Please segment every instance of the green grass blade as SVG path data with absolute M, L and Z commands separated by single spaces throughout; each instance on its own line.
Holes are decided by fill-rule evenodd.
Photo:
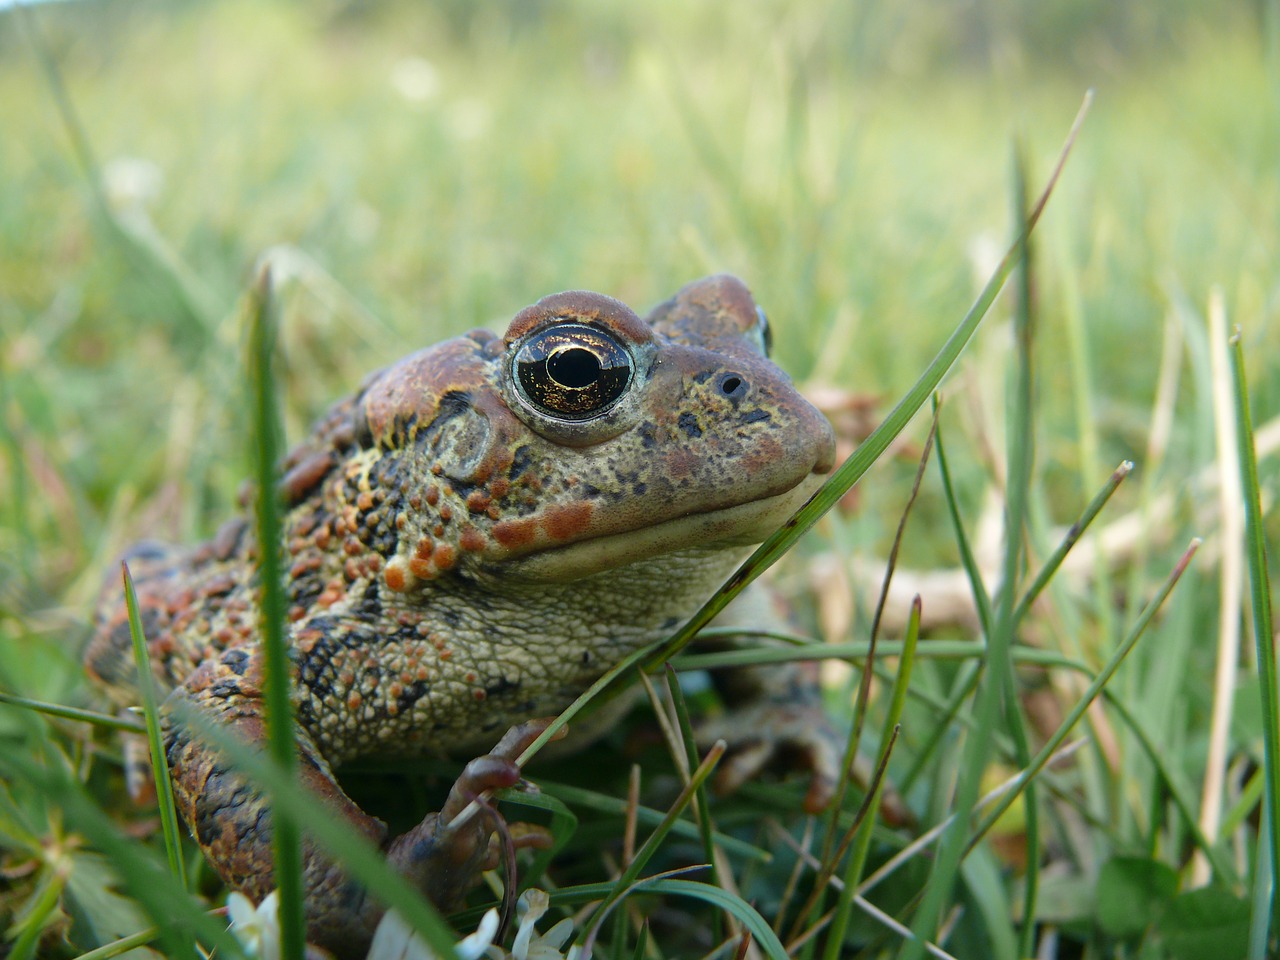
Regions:
M 1055 551 L 1046 561 L 1023 595 L 1014 614 L 1014 624 L 1020 623 L 1061 565 L 1066 556 L 1079 540 L 1119 486 L 1133 469 L 1133 461 L 1123 461 L 1116 469 L 1102 488 L 1090 502 L 1080 516 L 1071 526 Z
M 170 872 L 183 890 L 188 888 L 166 752 L 164 746 L 154 680 L 149 654 L 140 617 L 135 589 L 127 564 L 121 563 L 122 577 L 134 656 L 138 674 L 138 685 L 142 698 L 147 737 L 152 763 L 163 836 Z
M 983 635 L 989 634 L 992 620 L 990 598 L 985 586 L 960 515 L 945 451 L 939 414 L 941 403 L 936 393 L 933 399 L 935 421 L 939 421 L 935 429 L 936 454 L 944 495 L 962 565 L 969 583 Z
M 686 701 L 674 668 L 668 662 L 664 665 L 669 697 L 675 708 L 678 725 L 686 755 L 687 769 L 696 769 L 698 758 L 693 725 Z M 710 866 L 711 882 L 718 887 L 721 883 L 713 837 L 714 825 L 711 818 L 705 783 L 698 787 L 694 794 L 693 806 L 703 850 L 704 859 Z M 718 943 L 723 935 L 719 913 L 713 917 L 714 927 L 714 938 Z
M 703 785 L 725 752 L 726 746 L 723 741 L 716 741 L 674 801 L 661 822 L 650 834 L 614 884 L 611 892 L 594 911 L 590 920 L 584 924 L 584 931 L 589 937 L 611 909 L 638 881 L 641 873 L 691 801 L 699 788 Z
M 121 956 L 155 941 L 159 934 L 158 929 L 153 927 L 139 932 L 94 949 L 79 955 L 75 960 L 112 960 L 116 957 Z
M 1003 687 L 1005 722 L 1014 745 L 1017 766 L 1026 769 L 1032 755 L 1020 708 L 1012 653 L 1018 626 L 1014 597 L 1025 563 L 1025 543 L 1035 456 L 1032 414 L 1036 398 L 1033 345 L 1037 333 L 1033 294 L 1034 261 L 1029 240 L 1016 276 L 1016 306 L 1014 311 L 1015 383 L 1008 407 L 1008 520 L 1005 531 L 1006 543 L 1005 560 L 988 664 Z M 1024 793 L 1026 861 L 1022 926 L 1018 954 L 1030 957 L 1034 951 L 1040 856 L 1038 791 L 1034 782 L 1028 782 Z M 1025 162 L 1021 149 L 1016 147 L 1014 167 L 1014 204 L 1020 220 L 1026 205 Z
M 937 431 L 939 410 L 935 403 L 930 427 L 907 500 L 900 517 L 891 546 L 871 625 L 869 647 L 854 703 L 854 717 L 841 762 L 842 777 L 832 807 L 832 818 L 823 855 L 824 860 L 829 859 L 832 845 L 836 836 L 835 818 L 844 805 L 845 794 L 852 778 L 848 774 L 852 769 L 861 740 L 866 713 L 870 705 L 872 676 L 876 665 L 876 650 L 879 639 L 879 631 L 893 576 L 902 547 L 907 523 L 917 499 L 933 448 Z M 911 614 L 918 617 L 918 596 L 917 603 Z
M 275 303 L 270 269 L 263 269 L 249 299 L 249 362 L 252 403 L 253 451 L 261 589 L 259 626 L 264 663 L 264 687 L 265 723 L 270 754 L 285 776 L 291 776 L 296 766 L 296 754 L 289 657 L 285 634 L 285 602 L 281 551 L 282 531 L 277 464 L 280 458 L 278 417 L 272 359 L 277 336 Z M 283 960 L 303 960 L 306 940 L 303 898 L 301 837 L 298 825 L 287 812 L 277 812 L 272 821 L 275 883 L 279 891 L 279 916 Z
M 132 733 L 144 733 L 146 729 L 145 722 L 127 717 L 120 717 L 89 710 L 44 702 L 0 692 L 0 702 L 34 712 L 63 719 L 89 723 L 102 727 Z
M 852 911 L 853 901 L 865 867 L 884 786 L 883 776 L 878 776 L 874 786 L 867 816 L 858 825 L 844 877 L 844 884 L 837 901 L 836 911 L 828 931 L 825 955 L 826 960 L 839 960 Z M 903 650 L 892 690 L 878 753 L 878 770 L 884 770 L 898 733 L 914 663 L 920 624 L 921 600 L 917 595 L 913 602 L 903 643 Z
M 521 806 L 546 812 L 551 816 L 550 830 L 554 839 L 551 848 L 538 851 L 531 866 L 521 873 L 519 880 L 520 893 L 536 885 L 556 855 L 570 842 L 577 830 L 578 818 L 560 799 L 544 792 L 535 793 L 513 789 L 496 790 L 493 799 L 515 806 Z
M 25 914 L 15 926 L 19 931 L 18 935 L 11 945 L 6 960 L 29 960 L 34 957 L 45 930 L 46 923 L 57 908 L 65 883 L 65 878 L 59 871 L 47 871 L 42 887 L 23 912 Z M 191 952 L 189 943 L 187 953 Z
M 713 905 L 735 917 L 760 949 L 772 960 L 787 960 L 788 954 L 779 939 L 766 920 L 748 903 L 741 898 L 716 886 L 683 879 L 660 879 L 648 883 L 642 882 L 633 888 L 664 895 L 690 897 L 702 900 Z
M 764 917 L 750 904 L 741 898 L 717 886 L 663 875 L 639 880 L 627 890 L 627 894 L 640 892 L 699 899 L 732 914 L 771 960 L 788 960 L 788 954 L 778 937 Z M 553 905 L 560 907 L 573 907 L 603 899 L 616 889 L 616 882 L 579 885 L 552 892 L 550 898 Z
M 539 778 L 538 785 L 543 795 L 608 814 L 625 815 L 627 808 L 627 801 L 576 786 L 549 781 Z M 768 863 L 773 859 L 770 852 L 727 833 L 715 832 L 713 837 L 715 844 L 736 858 L 761 863 Z M 637 821 L 645 825 L 656 825 L 662 821 L 664 813 L 651 807 L 639 806 L 636 810 Z M 674 825 L 671 832 L 690 840 L 696 840 L 700 835 L 696 826 L 688 821 L 679 820 Z
M 1270 903 L 1272 896 L 1272 889 L 1275 879 L 1270 866 L 1270 858 L 1262 857 L 1259 861 L 1252 886 L 1252 894 L 1253 914 L 1250 928 L 1248 960 L 1274 960 L 1275 955 L 1270 949 Z M 1270 822 L 1263 817 L 1259 832 L 1259 839 L 1262 849 L 1269 849 L 1272 843 Z
M 1202 832 L 1196 815 L 1197 807 L 1169 763 L 1164 751 L 1126 703 L 1122 695 L 1103 689 L 1109 708 L 1119 715 L 1154 767 L 1198 848 L 1209 862 L 1219 882 L 1229 887 L 1238 886 L 1239 878 L 1230 861 Z
M 1280 876 L 1280 724 L 1280 689 L 1277 685 L 1277 667 L 1266 547 L 1257 463 L 1239 329 L 1231 336 L 1233 387 L 1235 397 L 1237 434 L 1245 510 L 1245 535 L 1248 554 L 1252 619 L 1256 644 L 1262 703 L 1264 762 L 1266 774 L 1266 815 L 1269 821 L 1270 839 L 1268 851 L 1273 882 L 1272 889 L 1270 942 L 1280 936 L 1280 893 L 1275 882 Z

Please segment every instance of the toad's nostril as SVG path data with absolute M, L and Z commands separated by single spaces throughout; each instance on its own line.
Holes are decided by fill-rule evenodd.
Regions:
M 738 374 L 725 374 L 720 381 L 720 390 L 725 396 L 736 399 L 744 395 L 747 391 L 747 383 Z

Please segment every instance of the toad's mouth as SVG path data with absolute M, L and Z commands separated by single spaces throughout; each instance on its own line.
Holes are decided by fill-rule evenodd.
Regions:
M 685 515 L 633 530 L 605 534 L 503 561 L 504 576 L 515 575 L 525 580 L 539 582 L 565 582 L 579 579 L 632 563 L 695 547 L 710 549 L 745 547 L 760 543 L 770 535 L 811 497 L 826 479 L 826 473 L 808 473 L 798 484 L 777 494 L 733 506 Z

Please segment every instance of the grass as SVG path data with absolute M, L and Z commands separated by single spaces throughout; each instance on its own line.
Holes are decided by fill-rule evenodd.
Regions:
M 854 830 L 863 788 L 829 821 L 805 825 L 798 784 L 757 783 L 665 831 L 676 797 L 695 792 L 660 751 L 645 756 L 635 811 L 618 738 L 593 753 L 589 781 L 571 763 L 536 766 L 564 844 L 542 881 L 563 909 L 617 899 L 595 939 L 596 956 L 703 956 L 711 946 L 676 934 L 682 916 L 706 930 L 769 929 L 797 956 L 899 956 L 904 939 L 859 905 L 865 901 L 959 957 L 1264 957 L 1275 948 L 1273 911 L 1276 691 L 1265 641 L 1216 673 L 1221 598 L 1244 595 L 1244 634 L 1266 620 L 1264 550 L 1275 559 L 1280 259 L 1280 91 L 1248 8 L 1134 4 L 1131 19 L 1046 28 L 1058 5 L 988 4 L 989 20 L 940 21 L 931 5 L 756 5 L 726 10 L 677 4 L 353 5 L 106 3 L 39 8 L 35 20 L 88 149 L 77 153 L 34 45 L 11 11 L 0 20 L 0 633 L 0 692 L 78 709 L 100 707 L 78 664 L 93 598 L 121 548 L 144 536 L 193 541 L 214 531 L 252 470 L 241 296 L 272 247 L 281 308 L 276 386 L 288 438 L 374 367 L 469 326 L 498 324 L 543 293 L 583 285 L 646 307 L 700 273 L 739 273 L 771 314 L 780 362 L 803 382 L 877 399 L 880 418 L 919 379 L 1010 239 L 1010 132 L 1022 143 L 1030 189 L 1043 179 L 1086 86 L 1098 99 L 1036 237 L 1024 286 L 1010 287 L 943 386 L 938 447 L 908 521 L 874 666 L 861 753 L 872 759 L 901 714 L 883 785 L 911 815 Z M 215 936 L 178 883 L 118 887 L 109 876 L 158 877 L 168 869 L 154 815 L 124 798 L 113 740 L 80 720 L 0 705 L 0 917 L 11 956 L 73 957 L 167 919 L 163 950 Z M 856 507 L 837 506 L 774 572 L 808 637 L 830 645 L 759 648 L 737 658 L 819 657 L 833 716 L 851 717 L 880 577 L 916 469 L 909 450 L 893 445 L 861 479 Z M 1223 544 L 1212 480 L 1224 463 L 1214 410 L 1246 397 L 1257 453 L 1246 544 Z M 368 800 L 410 820 L 434 803 L 429 780 L 369 773 Z M 1239 389 L 1210 360 L 1212 289 L 1238 335 Z M 648 881 L 616 860 L 629 831 L 652 876 L 716 857 L 718 889 L 702 875 Z M 891 691 L 915 592 L 923 619 L 903 703 Z M 1141 638 L 1134 632 L 1194 536 L 1206 542 Z M 804 910 L 816 870 L 862 884 Z M 813 863 L 831 836 L 855 830 L 857 862 Z M 839 943 L 806 919 L 854 903 Z M 193 890 L 222 902 L 189 844 L 182 849 Z M 1001 782 L 1043 765 L 1033 789 L 980 800 Z M 934 842 L 880 879 L 888 860 L 937 828 Z M 1204 822 L 1205 780 L 1221 783 L 1221 816 Z M 1225 747 L 1211 747 L 1214 706 L 1226 703 Z M 1092 520 L 1065 558 L 1059 548 L 1082 512 Z M 917 417 L 902 442 L 923 444 L 927 427 Z M 1117 489 L 1108 479 L 1123 460 L 1136 468 Z M 1238 549 L 1251 565 L 1219 563 L 1224 549 Z M 1250 586 L 1222 582 L 1230 569 L 1248 570 Z

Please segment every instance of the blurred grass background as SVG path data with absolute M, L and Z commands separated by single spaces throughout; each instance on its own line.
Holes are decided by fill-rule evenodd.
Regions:
M 1145 508 L 1164 492 L 1177 502 L 1123 577 L 1103 584 L 1129 605 L 1192 533 L 1207 534 L 1186 478 L 1215 459 L 1203 316 L 1211 288 L 1220 286 L 1230 321 L 1242 324 L 1256 423 L 1280 414 L 1277 256 L 1280 246 L 1280 90 L 1273 2 L 965 2 L 685 4 L 539 0 L 486 3 L 184 2 L 101 0 L 0 11 L 0 461 L 0 683 L 34 698 L 90 704 L 77 657 L 92 599 L 112 556 L 141 535 L 192 540 L 225 518 L 245 469 L 247 416 L 236 305 L 258 259 L 273 247 L 296 284 L 287 300 L 284 394 L 290 438 L 372 368 L 473 325 L 498 326 L 542 294 L 575 286 L 601 290 L 645 309 L 696 276 L 725 269 L 745 278 L 774 321 L 777 359 L 801 381 L 892 401 L 913 381 L 965 309 L 1008 237 L 1011 136 L 1027 144 L 1035 183 L 1045 174 L 1086 87 L 1098 98 L 1037 239 L 1039 524 L 1068 523 L 1123 457 L 1139 464 L 1116 509 Z M 1139 710 L 1162 723 L 1191 784 L 1201 775 L 1212 674 L 1216 589 L 1211 560 L 1180 606 L 1176 667 L 1154 649 L 1124 681 Z M 999 434 L 1008 335 L 1000 305 L 948 389 L 956 410 L 949 443 L 964 507 L 975 516 L 1000 467 Z M 865 484 L 862 511 L 840 527 L 838 542 L 884 553 L 912 466 L 889 463 Z M 1161 820 L 1149 771 L 1134 759 L 1138 787 L 1117 784 L 1099 800 L 1124 847 L 1129 827 Z M 918 567 L 953 565 L 957 551 L 936 492 L 927 492 L 906 557 Z M 1168 446 L 1150 450 L 1164 343 L 1174 343 Z M 93 158 L 85 170 L 38 52 L 51 56 Z M 1116 628 L 1103 593 L 1073 644 L 1104 649 Z M 1249 757 L 1256 714 L 1242 696 L 1237 745 Z M 28 729 L 0 712 L 8 747 L 22 749 Z M 1263 463 L 1264 492 L 1275 494 L 1273 459 Z

